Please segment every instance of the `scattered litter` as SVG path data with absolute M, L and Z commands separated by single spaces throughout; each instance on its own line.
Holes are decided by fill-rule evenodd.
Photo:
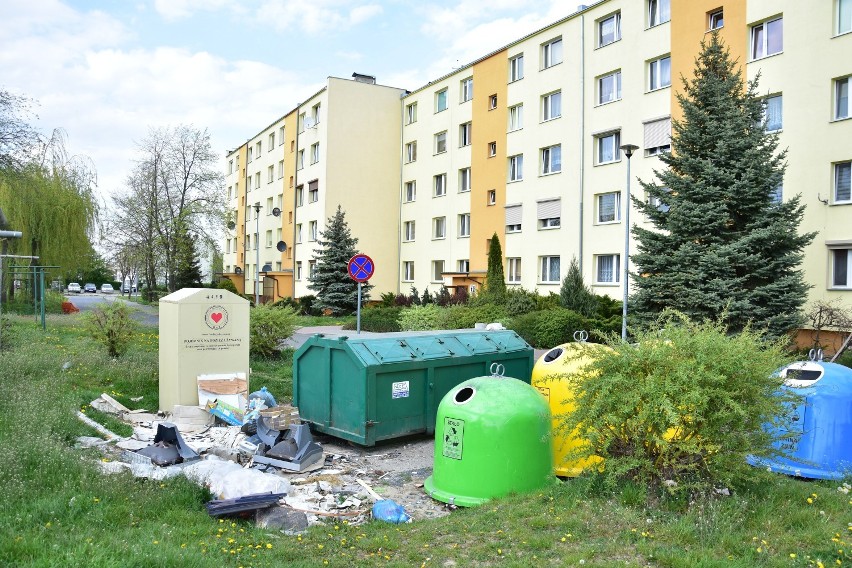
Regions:
M 196 432 L 204 430 L 214 424 L 214 417 L 204 409 L 197 406 L 191 406 L 175 405 L 171 414 L 170 421 L 173 423 L 184 433 Z
M 223 400 L 216 399 L 207 401 L 207 411 L 212 415 L 220 419 L 229 424 L 237 426 L 242 426 L 244 421 L 244 415 L 240 408 L 232 405 Z
M 267 389 L 264 385 L 259 391 L 252 392 L 249 396 L 249 402 L 253 399 L 262 399 L 267 408 L 272 408 L 278 405 L 274 397 Z
M 104 445 L 109 443 L 107 441 L 99 437 L 81 436 L 76 439 L 77 447 L 87 448 L 96 447 Z
M 135 453 L 150 458 L 152 463 L 159 466 L 163 466 L 186 462 L 200 459 L 200 455 L 186 444 L 176 426 L 169 422 L 160 422 L 157 427 L 157 433 L 154 438 L 153 444 Z
M 261 455 L 255 455 L 253 459 L 254 463 L 266 464 L 271 465 L 292 471 L 299 472 L 304 468 L 322 460 L 323 454 L 322 447 L 314 442 L 307 423 L 298 425 L 291 425 L 288 430 L 274 437 L 275 444 Z M 266 432 L 266 437 L 260 436 L 260 429 L 257 436 L 265 442 L 273 437 L 269 431 Z M 266 422 L 262 417 L 257 423 Z
M 91 419 L 81 412 L 79 410 L 77 413 L 77 418 L 100 433 L 105 436 L 108 441 L 111 441 L 121 439 L 121 437 L 114 433 L 109 430 L 100 424 Z
M 187 478 L 204 485 L 215 495 L 221 499 L 231 499 L 259 493 L 290 493 L 290 482 L 281 476 L 261 472 L 254 469 L 247 469 L 233 462 L 219 459 L 213 456 L 209 456 L 205 459 L 189 465 L 183 471 Z
M 62 365 L 62 371 L 66 371 L 69 370 L 72 366 L 72 364 L 69 360 Z
M 254 494 L 232 499 L 223 499 L 213 500 L 207 503 L 206 507 L 209 514 L 214 517 L 236 515 L 245 516 L 245 513 L 253 513 L 259 510 L 267 508 L 277 504 L 279 500 L 285 496 L 285 493 L 266 493 L 264 494 Z
M 198 375 L 197 381 L 199 406 L 204 407 L 214 400 L 218 400 L 238 409 L 246 408 L 248 386 L 245 373 L 239 373 Z
M 395 524 L 405 523 L 409 523 L 413 520 L 406 513 L 403 507 L 394 501 L 388 499 L 384 499 L 376 502 L 373 506 L 372 511 L 372 515 L 374 519 Z
M 137 396 L 139 397 L 131 397 L 129 400 L 133 402 L 140 402 L 145 397 L 141 396 Z

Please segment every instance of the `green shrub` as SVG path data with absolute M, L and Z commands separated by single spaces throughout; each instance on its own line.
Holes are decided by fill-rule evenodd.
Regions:
M 361 329 L 365 331 L 376 332 L 393 332 L 402 331 L 398 321 L 402 308 L 394 306 L 378 306 L 362 310 L 361 315 Z M 356 322 L 351 322 L 342 327 L 347 330 L 356 329 Z
M 298 313 L 307 316 L 317 316 L 322 315 L 319 309 L 314 308 L 314 304 L 316 300 L 316 295 L 306 295 L 298 298 L 298 304 L 299 306 Z
M 434 304 L 423 306 L 415 305 L 401 310 L 399 317 L 399 321 L 400 329 L 404 331 L 417 331 L 441 329 L 442 316 L 444 309 Z
M 781 341 L 770 342 L 760 334 L 749 329 L 732 336 L 720 322 L 693 323 L 680 313 L 666 312 L 651 330 L 636 332 L 637 344 L 628 344 L 612 336 L 609 346 L 612 350 L 602 355 L 579 372 L 562 377 L 574 384 L 576 411 L 559 418 L 568 432 L 576 429 L 589 444 L 568 459 L 595 454 L 604 458 L 603 476 L 610 487 L 626 479 L 682 495 L 709 492 L 718 487 L 734 488 L 754 479 L 758 470 L 747 465 L 746 456 L 770 457 L 778 453 L 772 449 L 773 436 L 763 426 L 769 422 L 780 428 L 785 405 L 793 403 L 795 395 L 779 393 L 780 379 L 771 375 L 787 361 Z
M 546 296 L 537 296 L 537 306 L 536 310 L 548 310 L 562 307 L 561 299 L 561 295 L 551 292 Z
M 62 304 L 65 300 L 65 296 L 61 293 L 50 290 L 48 290 L 45 295 L 45 312 L 48 314 L 62 314 Z
M 104 306 L 100 306 L 84 316 L 84 323 L 86 331 L 97 341 L 107 347 L 109 356 L 115 358 L 125 354 L 134 336 L 137 325 L 130 315 L 131 311 L 123 301 L 116 301 Z
M 466 329 L 473 328 L 476 323 L 493 323 L 497 322 L 501 323 L 505 326 L 508 322 L 509 318 L 505 308 L 501 305 L 491 304 L 481 304 L 476 306 L 459 305 L 455 306 L 451 306 L 444 309 L 438 324 L 440 329 Z
M 250 355 L 269 358 L 278 355 L 281 342 L 291 336 L 296 328 L 296 315 L 292 307 L 274 307 L 270 305 L 260 305 L 250 309 Z
M 238 290 L 232 280 L 223 277 L 219 281 L 217 287 L 221 289 L 227 290 L 235 294 L 239 294 Z
M 531 345 L 536 348 L 548 349 L 557 345 L 573 341 L 574 332 L 580 330 L 588 330 L 589 321 L 572 311 L 560 307 L 556 307 L 545 311 L 536 311 L 517 317 L 512 321 L 511 328 Z
M 530 292 L 520 287 L 508 289 L 505 301 L 505 306 L 506 312 L 509 316 L 514 317 L 535 311 L 537 310 L 539 295 L 536 291 Z
M 281 308 L 288 307 L 292 308 L 295 313 L 299 306 L 298 302 L 294 300 L 290 297 L 284 297 L 270 304 L 271 306 Z
M 842 365 L 852 368 L 852 349 L 847 349 L 835 362 Z
M 397 295 L 393 292 L 386 292 L 381 294 L 380 299 L 380 305 L 383 307 L 389 307 L 394 306 L 394 302 Z

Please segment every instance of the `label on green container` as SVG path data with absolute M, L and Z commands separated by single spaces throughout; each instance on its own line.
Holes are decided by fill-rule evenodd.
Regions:
M 464 420 L 447 417 L 444 418 L 444 427 L 443 448 L 442 452 L 443 456 L 451 459 L 462 460 L 464 430 Z

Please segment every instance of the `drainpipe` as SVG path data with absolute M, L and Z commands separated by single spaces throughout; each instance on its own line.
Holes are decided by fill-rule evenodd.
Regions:
M 402 235 L 401 231 L 402 223 L 402 210 L 404 186 L 403 166 L 404 162 L 405 143 L 404 138 L 405 110 L 404 93 L 400 96 L 400 112 L 401 116 L 400 127 L 399 161 L 400 167 L 399 173 L 398 212 L 399 210 L 398 223 L 397 254 L 397 271 L 396 286 L 397 294 L 401 294 L 401 279 L 400 275 L 401 267 L 401 253 Z
M 293 271 L 293 276 L 292 280 L 293 286 L 292 298 L 296 300 L 296 275 L 297 253 L 296 230 L 298 218 L 297 213 L 296 192 L 298 185 L 299 165 L 298 161 L 299 157 L 299 120 L 301 104 L 297 106 L 295 115 L 296 119 L 295 129 L 296 131 L 295 141 L 294 162 L 293 204 L 293 232 L 292 237 L 293 263 L 292 267 Z
M 580 123 L 579 156 L 580 160 L 579 169 L 579 242 L 578 262 L 581 275 L 583 272 L 584 244 L 584 170 L 585 116 L 585 38 L 585 27 L 584 23 L 585 17 L 582 13 L 580 19 L 580 78 L 579 82 L 580 86 Z

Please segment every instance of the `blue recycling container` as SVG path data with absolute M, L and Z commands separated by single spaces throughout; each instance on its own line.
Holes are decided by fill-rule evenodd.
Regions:
M 753 465 L 767 467 L 772 471 L 805 478 L 838 480 L 852 474 L 852 390 L 852 369 L 838 364 L 819 361 L 801 361 L 792 363 L 778 371 L 784 381 L 783 389 L 790 389 L 803 398 L 792 410 L 789 432 L 793 436 L 777 443 L 778 448 L 783 450 L 787 457 L 779 457 L 768 460 L 749 460 Z

